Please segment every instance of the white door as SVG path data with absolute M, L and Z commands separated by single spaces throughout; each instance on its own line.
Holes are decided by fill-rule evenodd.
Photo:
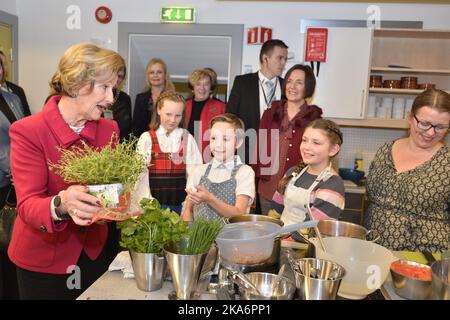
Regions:
M 364 115 L 364 108 L 367 97 L 368 77 L 369 76 L 371 44 L 372 39 L 371 30 L 366 28 L 329 28 L 328 33 L 327 56 L 325 64 L 321 62 L 319 76 L 317 79 L 316 88 L 312 103 L 317 105 L 322 108 L 324 117 L 361 119 Z M 317 65 L 315 69 L 317 73 Z

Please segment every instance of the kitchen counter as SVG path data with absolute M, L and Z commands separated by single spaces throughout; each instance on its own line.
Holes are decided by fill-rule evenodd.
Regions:
M 344 182 L 345 192 L 348 193 L 364 194 L 366 193 L 366 189 L 365 186 L 359 186 L 353 182 L 349 180 L 343 180 Z
M 83 293 L 76 300 L 168 300 L 169 293 L 175 290 L 171 281 L 164 281 L 162 288 L 160 290 L 149 292 L 139 290 L 134 279 L 124 279 L 122 271 L 107 271 Z M 199 300 L 214 300 L 216 299 L 215 295 L 206 293 L 199 296 Z M 209 282 L 209 278 L 199 284 L 200 287 L 204 287 Z
M 165 281 L 162 288 L 159 290 L 151 292 L 145 292 L 138 289 L 134 279 L 124 279 L 122 271 L 106 271 L 100 278 L 78 297 L 78 300 L 169 300 L 169 293 L 175 290 L 171 281 Z M 404 300 L 395 293 L 391 277 L 390 274 L 380 290 L 386 300 Z M 200 292 L 205 292 L 196 297 L 200 300 L 217 300 L 216 295 L 206 292 L 206 289 L 210 280 L 209 276 L 199 282 Z M 293 280 L 294 278 L 291 268 L 287 268 L 285 276 Z M 287 262 L 288 261 L 282 259 L 282 263 Z

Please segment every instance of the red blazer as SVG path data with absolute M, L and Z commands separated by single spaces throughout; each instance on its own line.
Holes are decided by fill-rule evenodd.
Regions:
M 199 148 L 205 163 L 209 162 L 211 156 L 205 157 L 204 152 L 205 148 L 209 145 L 209 134 L 205 135 L 206 136 L 202 139 L 204 133 L 208 131 L 210 121 L 216 116 L 225 113 L 226 106 L 224 102 L 211 98 L 207 100 L 200 117 L 201 125 L 201 131 L 199 137 L 197 137 L 197 144 Z M 192 99 L 187 99 L 186 120 L 186 127 L 189 123 L 192 111 Z M 194 136 L 193 132 L 190 133 Z
M 60 191 L 66 189 L 69 185 L 65 183 L 61 177 L 49 171 L 47 161 L 58 162 L 60 158 L 60 153 L 56 147 L 68 148 L 74 145 L 81 145 L 81 140 L 85 141 L 90 145 L 98 147 L 106 145 L 110 140 L 113 132 L 119 133 L 118 127 L 115 121 L 102 118 L 100 120 L 87 122 L 80 135 L 76 134 L 64 121 L 57 107 L 60 97 L 55 95 L 46 104 L 40 112 L 16 122 L 10 127 L 11 149 L 11 168 L 17 196 L 18 215 L 15 223 L 8 254 L 13 263 L 24 269 L 37 272 L 56 274 L 65 274 L 69 266 L 76 264 L 83 249 L 91 259 L 96 259 L 101 252 L 108 236 L 108 224 L 94 224 L 85 228 L 75 225 L 72 220 L 56 223 L 52 220 L 50 210 L 52 198 Z
M 271 154 L 271 143 L 272 139 L 271 130 L 273 129 L 280 130 L 281 124 L 285 110 L 287 107 L 287 100 L 273 101 L 271 108 L 265 110 L 260 122 L 259 130 L 265 129 L 267 134 L 258 133 L 256 148 L 257 152 L 255 152 L 256 159 L 252 159 L 252 168 L 254 169 L 256 177 L 267 181 L 271 176 L 260 173 L 262 168 L 269 168 L 275 162 L 275 158 L 279 156 L 278 154 Z M 305 105 L 301 106 L 301 110 L 294 120 L 294 126 L 292 134 L 292 148 L 289 148 L 286 163 L 284 167 L 287 169 L 297 165 L 302 160 L 299 148 L 304 130 L 304 129 L 308 123 L 318 118 L 321 118 L 322 113 L 322 109 L 314 105 Z M 271 160 L 269 162 L 265 159 L 260 159 L 260 156 Z M 265 140 L 260 143 L 261 139 Z

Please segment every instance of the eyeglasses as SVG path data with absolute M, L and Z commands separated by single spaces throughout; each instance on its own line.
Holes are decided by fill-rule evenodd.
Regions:
M 435 133 L 445 133 L 449 128 L 449 126 L 433 125 L 428 122 L 421 121 L 417 119 L 416 115 L 413 115 L 417 123 L 417 128 L 424 131 L 428 131 L 430 128 L 434 128 Z

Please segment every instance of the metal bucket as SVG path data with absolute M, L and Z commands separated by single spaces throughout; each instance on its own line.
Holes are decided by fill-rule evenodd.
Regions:
M 276 224 L 282 227 L 285 225 L 281 220 L 262 215 L 253 215 L 249 214 L 247 215 L 243 215 L 231 217 L 226 219 L 226 223 L 232 223 L 252 221 L 260 221 L 271 222 Z M 281 237 L 277 238 L 276 237 L 274 241 L 272 253 L 270 257 L 264 264 L 265 266 L 269 266 L 273 265 L 278 264 L 280 259 L 281 245 Z
M 345 269 L 338 264 L 331 261 L 321 259 L 309 258 L 294 260 L 293 268 L 296 281 L 297 293 L 300 300 L 335 300 L 342 279 L 345 275 Z
M 434 262 L 431 266 L 432 274 L 432 291 L 434 299 L 445 300 L 450 300 L 450 258 Z
M 173 283 L 176 293 L 176 298 L 180 300 L 192 300 L 197 289 L 198 281 L 200 277 L 200 273 L 202 269 L 207 256 L 208 252 L 202 254 L 186 255 L 180 254 L 182 247 L 186 245 L 185 239 L 182 239 L 174 245 L 165 247 L 164 250 Z
M 158 256 L 157 254 L 145 253 L 141 253 L 135 252 L 130 250 L 130 252 L 135 279 L 137 286 L 140 290 L 147 291 L 155 291 L 161 289 L 163 284 L 165 269 L 166 271 L 166 261 L 164 256 Z

